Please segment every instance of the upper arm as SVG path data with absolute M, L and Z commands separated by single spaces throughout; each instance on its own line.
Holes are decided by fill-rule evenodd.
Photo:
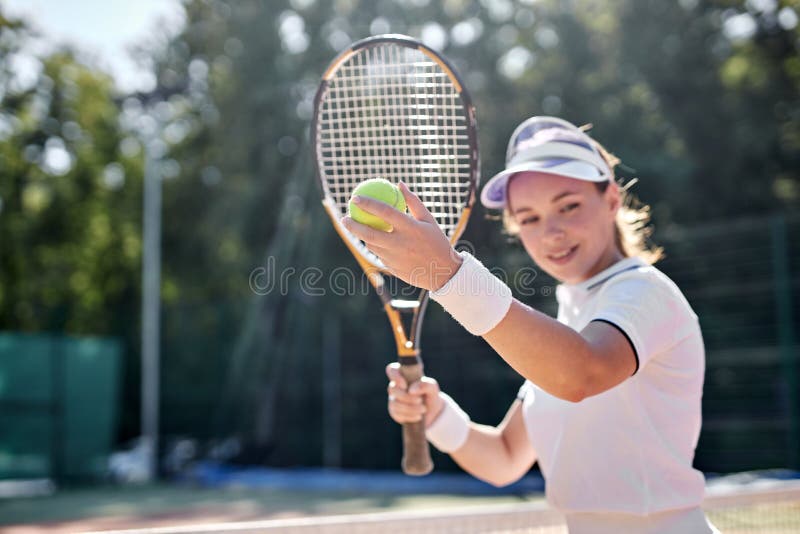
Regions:
M 602 287 L 597 297 L 598 305 L 592 320 L 580 333 L 589 346 L 591 355 L 584 385 L 583 397 L 595 395 L 617 385 L 635 373 L 657 355 L 662 353 L 675 343 L 676 337 L 681 335 L 686 325 L 694 324 L 694 315 L 675 285 L 652 271 L 626 273 L 613 278 Z
M 652 272 L 627 273 L 611 280 L 601 289 L 598 297 L 599 305 L 593 317 L 594 321 L 608 322 L 607 329 L 618 329 L 619 335 L 628 340 L 640 368 L 646 366 L 651 359 L 667 350 L 696 323 L 696 317 L 677 287 L 667 279 Z
M 592 354 L 591 363 L 587 372 L 584 390 L 584 397 L 596 395 L 614 387 L 635 373 L 638 367 L 638 359 L 632 343 L 625 332 L 607 321 L 591 321 L 580 333 L 591 348 Z
M 521 400 L 515 400 L 509 409 L 504 419 L 498 427 L 512 464 L 514 473 L 518 473 L 518 478 L 523 476 L 532 467 L 536 460 L 536 453 L 529 439 L 525 425 Z

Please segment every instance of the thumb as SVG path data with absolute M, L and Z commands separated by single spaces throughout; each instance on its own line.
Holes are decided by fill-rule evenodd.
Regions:
M 434 217 L 421 201 L 418 196 L 411 192 L 407 185 L 401 181 L 399 187 L 404 197 L 410 213 L 416 220 L 439 225 Z
M 428 377 L 422 377 L 420 380 L 412 384 L 409 389 L 409 393 L 416 394 L 420 394 L 428 396 L 433 395 L 438 395 L 439 389 L 438 383 L 435 379 Z

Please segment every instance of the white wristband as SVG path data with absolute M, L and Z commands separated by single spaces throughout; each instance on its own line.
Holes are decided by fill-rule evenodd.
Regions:
M 451 397 L 440 391 L 439 396 L 444 404 L 441 412 L 426 431 L 426 437 L 436 448 L 443 452 L 448 453 L 452 452 L 460 448 L 467 440 L 469 432 L 469 426 L 470 418 Z
M 494 275 L 473 256 L 465 252 L 459 252 L 463 262 L 458 270 L 444 286 L 430 293 L 430 297 L 437 302 L 473 335 L 484 335 L 500 323 L 510 308 L 513 298 L 510 288 Z

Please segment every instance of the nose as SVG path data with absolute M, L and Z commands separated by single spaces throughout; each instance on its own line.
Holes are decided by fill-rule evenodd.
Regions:
M 544 236 L 546 240 L 550 240 L 555 242 L 563 240 L 565 236 L 565 232 L 563 228 L 559 223 L 559 221 L 553 219 L 549 219 L 545 221 L 545 232 Z

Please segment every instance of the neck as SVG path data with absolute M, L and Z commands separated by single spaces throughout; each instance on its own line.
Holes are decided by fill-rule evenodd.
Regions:
M 595 264 L 584 276 L 582 282 L 589 279 L 625 258 L 625 257 L 618 248 L 614 245 L 601 256 Z

